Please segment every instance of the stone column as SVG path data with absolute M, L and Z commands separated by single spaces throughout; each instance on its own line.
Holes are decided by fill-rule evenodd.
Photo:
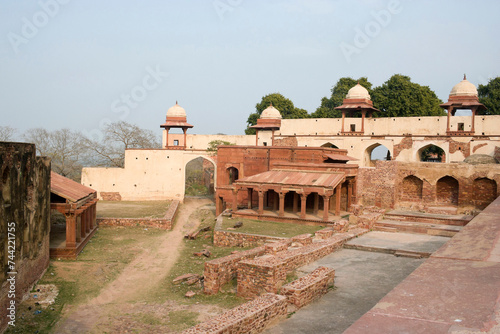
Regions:
M 341 187 L 342 183 L 339 183 L 337 186 L 335 191 L 336 195 L 336 200 L 335 215 L 338 216 L 340 215 L 340 211 L 341 197 Z
M 238 189 L 233 189 L 233 198 L 232 209 L 233 213 L 237 211 L 237 206 L 238 202 L 237 197 L 238 193 Z
M 86 226 L 86 233 L 89 234 L 91 229 L 90 227 L 91 225 L 91 211 L 92 205 L 91 205 L 85 210 Z
M 280 192 L 279 195 L 279 211 L 278 215 L 281 217 L 285 216 L 284 215 L 285 199 L 285 192 Z
M 306 208 L 307 194 L 300 194 L 301 198 L 301 210 L 300 217 L 301 219 L 305 219 L 306 217 Z
M 76 222 L 75 231 L 76 243 L 79 243 L 84 235 L 84 229 L 82 224 L 83 224 L 81 217 L 81 216 L 76 215 Z
M 345 112 L 346 111 L 342 110 L 342 123 L 341 132 L 344 133 L 344 126 L 345 116 Z
M 259 201 L 258 208 L 258 214 L 263 214 L 264 202 L 264 191 L 260 190 L 258 192 Z
M 364 135 L 364 124 L 365 120 L 366 110 L 363 109 L 362 112 L 362 122 L 361 127 L 361 131 Z
M 83 208 L 80 214 L 79 214 L 81 225 L 80 224 L 81 230 L 81 238 L 84 239 L 86 235 L 86 220 L 85 213 L 86 213 L 84 209 Z
M 447 113 L 447 132 L 451 131 L 450 130 L 450 123 L 451 111 L 453 107 L 451 105 L 449 108 L 448 106 Z
M 66 214 L 66 248 L 76 248 L 76 216 L 74 212 L 69 212 L 71 213 Z
M 349 180 L 348 183 L 348 189 L 347 206 L 347 211 L 350 211 L 350 209 L 352 202 L 353 185 L 351 180 Z
M 247 190 L 248 194 L 248 209 L 252 209 L 252 200 L 253 190 L 252 188 L 248 188 Z
M 186 148 L 187 146 L 187 137 L 186 132 L 187 134 L 187 128 L 183 128 L 184 138 L 183 147 Z
M 165 147 L 168 147 L 169 145 L 169 129 L 170 128 L 166 127 L 166 143 Z
M 259 131 L 260 130 L 256 129 L 256 146 L 258 146 L 258 135 Z
M 471 131 L 474 135 L 475 131 L 475 116 L 477 108 L 478 107 L 473 107 L 471 111 L 472 111 L 472 118 L 471 127 Z
M 329 201 L 330 197 L 327 195 L 323 195 L 324 206 L 323 215 L 323 219 L 324 221 L 328 221 L 329 217 L 329 209 L 328 211 L 329 205 Z

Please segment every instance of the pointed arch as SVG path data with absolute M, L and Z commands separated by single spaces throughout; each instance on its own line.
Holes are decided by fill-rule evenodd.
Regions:
M 364 166 L 367 167 L 374 167 L 375 165 L 375 161 L 378 160 L 391 160 L 392 154 L 392 152 L 384 145 L 380 143 L 376 143 L 367 147 L 364 152 Z
M 436 196 L 437 200 L 440 204 L 451 205 L 458 205 L 459 186 L 459 182 L 453 177 L 449 176 L 444 176 L 437 181 L 436 188 Z
M 489 204 L 495 200 L 497 196 L 497 185 L 496 181 L 485 177 L 481 178 L 476 178 L 473 183 L 474 204 L 477 208 L 482 209 L 486 208 Z
M 428 162 L 446 162 L 446 154 L 444 150 L 439 146 L 432 143 L 422 147 L 417 151 L 417 155 L 416 159 L 417 161 Z
M 323 143 L 325 144 L 321 145 L 321 147 L 330 148 L 339 149 L 339 147 L 335 145 L 330 142 L 326 142 L 328 143 Z

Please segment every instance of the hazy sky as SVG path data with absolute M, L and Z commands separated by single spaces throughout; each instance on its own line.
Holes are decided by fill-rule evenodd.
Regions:
M 322 97 L 329 96 L 331 87 L 343 76 L 366 76 L 377 87 L 395 73 L 407 74 L 416 83 L 429 86 L 446 102 L 450 90 L 465 74 L 474 85 L 487 83 L 488 79 L 500 75 L 500 0 L 473 1 L 469 0 L 426 1 L 330 0 L 201 0 L 179 1 L 155 0 L 132 1 L 128 0 L 52 0 L 30 1 L 1 0 L 0 7 L 0 125 L 8 125 L 23 131 L 34 127 L 79 129 L 88 134 L 96 133 L 104 122 L 123 120 L 160 133 L 159 125 L 164 122 L 167 109 L 178 101 L 187 111 L 188 122 L 195 126 L 189 133 L 208 134 L 212 133 L 243 134 L 247 118 L 264 95 L 278 91 L 292 100 L 296 106 L 312 112 L 319 106 Z

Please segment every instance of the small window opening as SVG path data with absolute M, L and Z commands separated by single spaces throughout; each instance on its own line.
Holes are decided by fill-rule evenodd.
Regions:
M 354 124 L 350 124 L 350 128 L 351 132 L 355 132 L 356 130 L 356 125 Z

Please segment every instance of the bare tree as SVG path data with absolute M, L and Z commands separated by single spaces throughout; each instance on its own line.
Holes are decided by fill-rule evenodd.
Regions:
M 17 130 L 9 126 L 0 126 L 0 141 L 12 141 Z
M 78 132 L 67 129 L 58 130 L 50 132 L 42 128 L 29 129 L 23 136 L 23 140 L 36 144 L 37 154 L 51 158 L 52 170 L 57 173 L 69 178 L 79 181 L 81 174 L 82 162 L 85 152 L 85 147 L 82 143 L 84 137 Z
M 88 138 L 84 139 L 85 146 L 88 151 L 92 153 L 89 159 L 89 164 L 98 166 L 123 167 L 124 161 L 125 150 L 133 148 L 147 148 L 152 149 L 161 147 L 161 142 L 157 136 L 150 130 L 144 130 L 135 125 L 122 121 L 111 123 L 106 126 L 103 131 L 103 142 L 99 142 Z

